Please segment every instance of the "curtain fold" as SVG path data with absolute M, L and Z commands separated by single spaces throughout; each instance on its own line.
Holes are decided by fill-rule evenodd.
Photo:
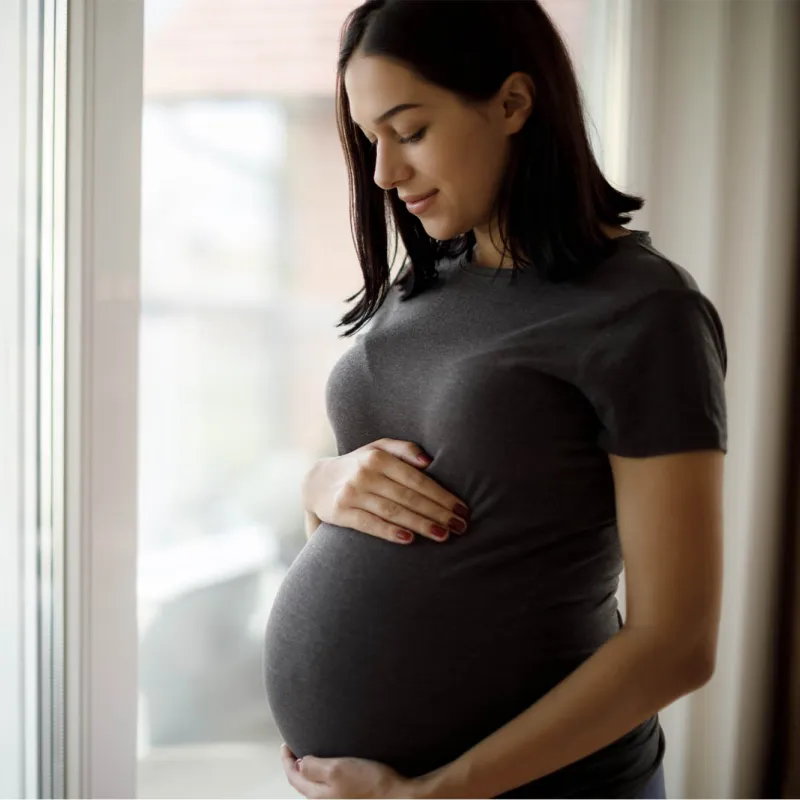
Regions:
M 774 675 L 787 449 L 792 318 L 794 313 L 798 148 L 798 20 L 800 4 L 778 0 L 740 0 L 735 3 L 677 3 L 666 0 L 637 0 L 631 3 L 630 144 L 626 189 L 642 193 L 648 203 L 635 220 L 636 227 L 650 229 L 655 246 L 687 268 L 717 307 L 725 325 L 729 353 L 728 392 L 730 445 L 725 476 L 725 550 L 723 611 L 715 675 L 706 686 L 661 713 L 667 737 L 666 775 L 669 797 L 760 797 L 769 758 L 772 680 Z

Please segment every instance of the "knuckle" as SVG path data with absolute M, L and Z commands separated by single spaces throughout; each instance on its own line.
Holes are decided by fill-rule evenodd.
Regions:
M 358 464 L 353 475 L 353 480 L 360 481 L 365 481 L 375 470 L 374 465 L 367 459 L 366 459 Z
M 366 466 L 369 469 L 377 469 L 382 463 L 384 454 L 381 450 L 375 449 L 370 449 L 364 456 L 361 464 Z
M 347 508 L 353 501 L 356 491 L 355 487 L 349 483 L 345 483 L 342 487 L 337 490 L 334 499 L 334 505 L 338 508 Z
M 414 490 L 420 489 L 426 481 L 426 477 L 423 473 L 416 470 L 412 470 L 408 475 L 408 482 Z
M 369 464 L 362 462 L 357 465 L 349 482 L 364 482 L 372 470 Z
M 380 516 L 386 519 L 395 519 L 402 512 L 402 508 L 398 503 L 391 501 L 385 501 L 381 503 L 380 510 Z
M 412 507 L 415 502 L 417 498 L 417 493 L 413 490 L 409 488 L 403 488 L 400 492 L 400 502 L 404 505 L 408 507 Z
M 359 510 L 356 514 L 353 524 L 353 527 L 363 533 L 373 535 L 381 536 L 383 535 L 377 527 L 374 519 L 367 511 Z

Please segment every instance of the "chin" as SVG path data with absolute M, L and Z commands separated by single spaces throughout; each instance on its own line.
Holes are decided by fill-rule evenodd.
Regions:
M 456 237 L 466 232 L 462 228 L 446 221 L 433 219 L 426 220 L 422 219 L 422 224 L 425 231 L 431 237 L 440 241 L 445 241 Z

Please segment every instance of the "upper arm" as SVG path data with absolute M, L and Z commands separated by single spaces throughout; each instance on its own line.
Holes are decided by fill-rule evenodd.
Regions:
M 598 422 L 597 445 L 608 454 L 613 475 L 618 527 L 625 567 L 627 612 L 625 626 L 652 641 L 659 654 L 668 654 L 697 674 L 708 677 L 714 665 L 722 592 L 722 489 L 724 453 L 727 447 L 727 414 L 724 381 L 728 365 L 723 324 L 713 304 L 697 290 L 665 288 L 650 293 L 618 309 L 585 352 L 578 371 L 578 383 L 595 410 Z
M 643 458 L 609 456 L 614 480 L 618 528 L 625 567 L 626 587 L 626 628 L 638 629 L 671 647 L 682 649 L 700 664 L 703 671 L 713 670 L 721 606 L 723 549 L 722 491 L 724 454 L 718 450 L 704 450 Z
M 600 424 L 597 444 L 609 454 L 637 458 L 702 450 L 727 450 L 727 419 L 724 380 L 727 364 L 727 355 L 721 321 L 713 305 L 700 293 L 687 290 L 664 290 L 649 295 L 622 312 L 594 338 L 592 345 L 583 355 L 577 384 L 593 406 Z

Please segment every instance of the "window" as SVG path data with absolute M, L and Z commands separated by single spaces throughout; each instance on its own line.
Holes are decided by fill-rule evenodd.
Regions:
M 355 0 L 260 1 L 146 0 L 142 191 L 142 288 L 139 408 L 139 797 L 293 797 L 278 758 L 280 739 L 269 714 L 261 674 L 263 632 L 274 593 L 305 540 L 299 485 L 314 460 L 337 453 L 324 408 L 324 385 L 331 367 L 350 342 L 337 339 L 335 324 L 347 308 L 342 300 L 359 288 L 361 278 L 350 237 L 345 166 L 336 131 L 333 91 L 339 28 Z M 603 7 L 589 0 L 551 0 L 545 4 L 562 26 L 580 65 L 600 58 L 588 24 Z

